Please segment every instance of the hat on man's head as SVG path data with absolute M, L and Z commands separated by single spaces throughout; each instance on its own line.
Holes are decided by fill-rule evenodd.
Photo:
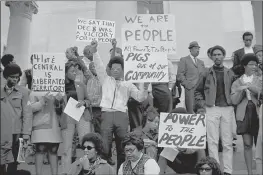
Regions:
M 192 41 L 189 45 L 188 49 L 189 48 L 190 49 L 194 47 L 199 47 L 200 49 L 200 47 L 197 41 Z

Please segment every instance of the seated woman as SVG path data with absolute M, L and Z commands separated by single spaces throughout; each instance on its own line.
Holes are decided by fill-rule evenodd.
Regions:
M 143 140 L 144 142 L 144 153 L 156 160 L 157 158 L 157 148 L 158 134 L 159 120 L 159 115 L 155 108 L 151 106 L 145 111 L 142 121 L 142 126 L 135 128 L 134 132 L 138 132 L 138 133 Z
M 87 134 L 83 137 L 81 146 L 84 151 L 84 156 L 78 160 L 73 163 L 70 167 L 70 171 L 66 174 L 71 175 L 114 175 L 115 173 L 113 169 L 107 162 L 107 161 L 102 159 L 101 157 L 103 150 L 103 142 L 101 136 L 97 133 L 91 133 Z
M 123 141 L 122 146 L 123 146 L 126 158 L 125 162 L 120 166 L 118 173 L 118 175 L 158 175 L 160 171 L 160 169 L 156 161 L 147 155 L 143 153 L 144 143 L 143 139 L 135 132 L 131 132 L 126 135 Z
M 196 166 L 197 174 L 198 175 L 223 175 L 223 173 L 220 168 L 220 166 L 214 158 L 210 157 L 206 157 L 202 159 L 198 162 Z
M 158 164 L 159 164 L 161 169 L 161 173 L 159 174 L 164 174 L 166 169 L 167 164 L 170 168 L 171 168 L 177 173 L 183 174 L 186 173 L 194 173 L 196 172 L 195 167 L 196 163 L 201 159 L 205 157 L 206 157 L 204 149 L 186 149 L 178 148 L 179 153 L 173 162 L 170 161 L 161 156 L 159 157 Z M 186 114 L 187 112 L 185 108 L 175 108 L 175 109 L 170 112 L 173 113 L 177 113 Z

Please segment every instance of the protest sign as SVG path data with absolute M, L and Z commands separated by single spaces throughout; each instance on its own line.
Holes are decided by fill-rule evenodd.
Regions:
M 168 72 L 168 68 L 167 53 L 174 53 L 176 44 L 175 41 L 175 27 L 174 16 L 170 15 L 158 14 L 145 14 L 147 15 L 125 16 L 126 23 L 122 27 L 122 45 L 124 60 L 124 80 L 132 82 L 168 82 L 169 77 Z
M 90 42 L 94 40 L 97 40 L 98 42 L 105 43 L 111 43 L 112 40 L 115 36 L 115 22 L 113 21 L 103 20 L 87 19 L 79 18 L 78 17 L 77 22 L 76 41 L 79 41 Z
M 51 92 L 51 94 L 57 94 L 58 92 L 63 93 L 65 92 L 65 54 L 59 54 L 61 53 L 56 54 L 48 53 L 36 53 L 32 55 L 33 59 L 33 64 L 32 73 L 33 71 L 32 89 L 36 95 L 42 96 L 46 94 L 47 92 Z
M 177 147 L 181 148 L 204 149 L 205 149 L 206 143 L 206 116 L 201 114 L 180 114 L 174 113 L 170 114 L 166 113 L 161 113 L 160 118 L 159 132 L 158 139 L 158 147 L 168 147 L 173 148 Z

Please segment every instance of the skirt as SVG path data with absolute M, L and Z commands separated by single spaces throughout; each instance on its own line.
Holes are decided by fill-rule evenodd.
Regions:
M 248 103 L 246 107 L 246 110 L 245 115 L 243 121 L 237 121 L 237 134 L 240 135 L 249 134 L 255 137 L 256 140 L 257 138 L 259 127 L 259 119 L 258 117 L 256 105 L 251 101 L 248 101 Z

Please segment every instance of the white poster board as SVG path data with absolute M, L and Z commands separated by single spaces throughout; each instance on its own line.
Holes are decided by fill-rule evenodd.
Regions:
M 36 95 L 41 96 L 45 95 L 48 92 L 52 92 L 50 93 L 54 95 L 60 92 L 60 93 L 64 93 L 65 91 L 65 54 L 63 53 L 34 53 L 33 56 L 33 63 L 32 72 L 33 76 L 32 85 L 32 90 Z
M 112 39 L 115 38 L 115 23 L 114 21 L 102 20 L 92 19 L 88 19 L 78 18 L 77 21 L 76 41 L 90 42 L 94 40 L 96 40 L 101 43 L 111 43 Z
M 158 147 L 168 147 L 173 148 L 177 147 L 181 148 L 204 149 L 205 149 L 206 145 L 206 116 L 201 114 L 183 114 L 171 113 L 173 114 L 165 113 L 161 113 L 160 116 L 160 120 L 158 140 Z
M 124 80 L 136 83 L 145 82 L 168 82 L 169 75 L 168 74 L 168 67 L 167 54 L 176 52 L 175 29 L 175 23 L 173 15 L 161 14 L 146 14 L 142 15 L 130 16 L 125 16 L 125 23 L 122 27 L 122 45 L 124 60 Z

